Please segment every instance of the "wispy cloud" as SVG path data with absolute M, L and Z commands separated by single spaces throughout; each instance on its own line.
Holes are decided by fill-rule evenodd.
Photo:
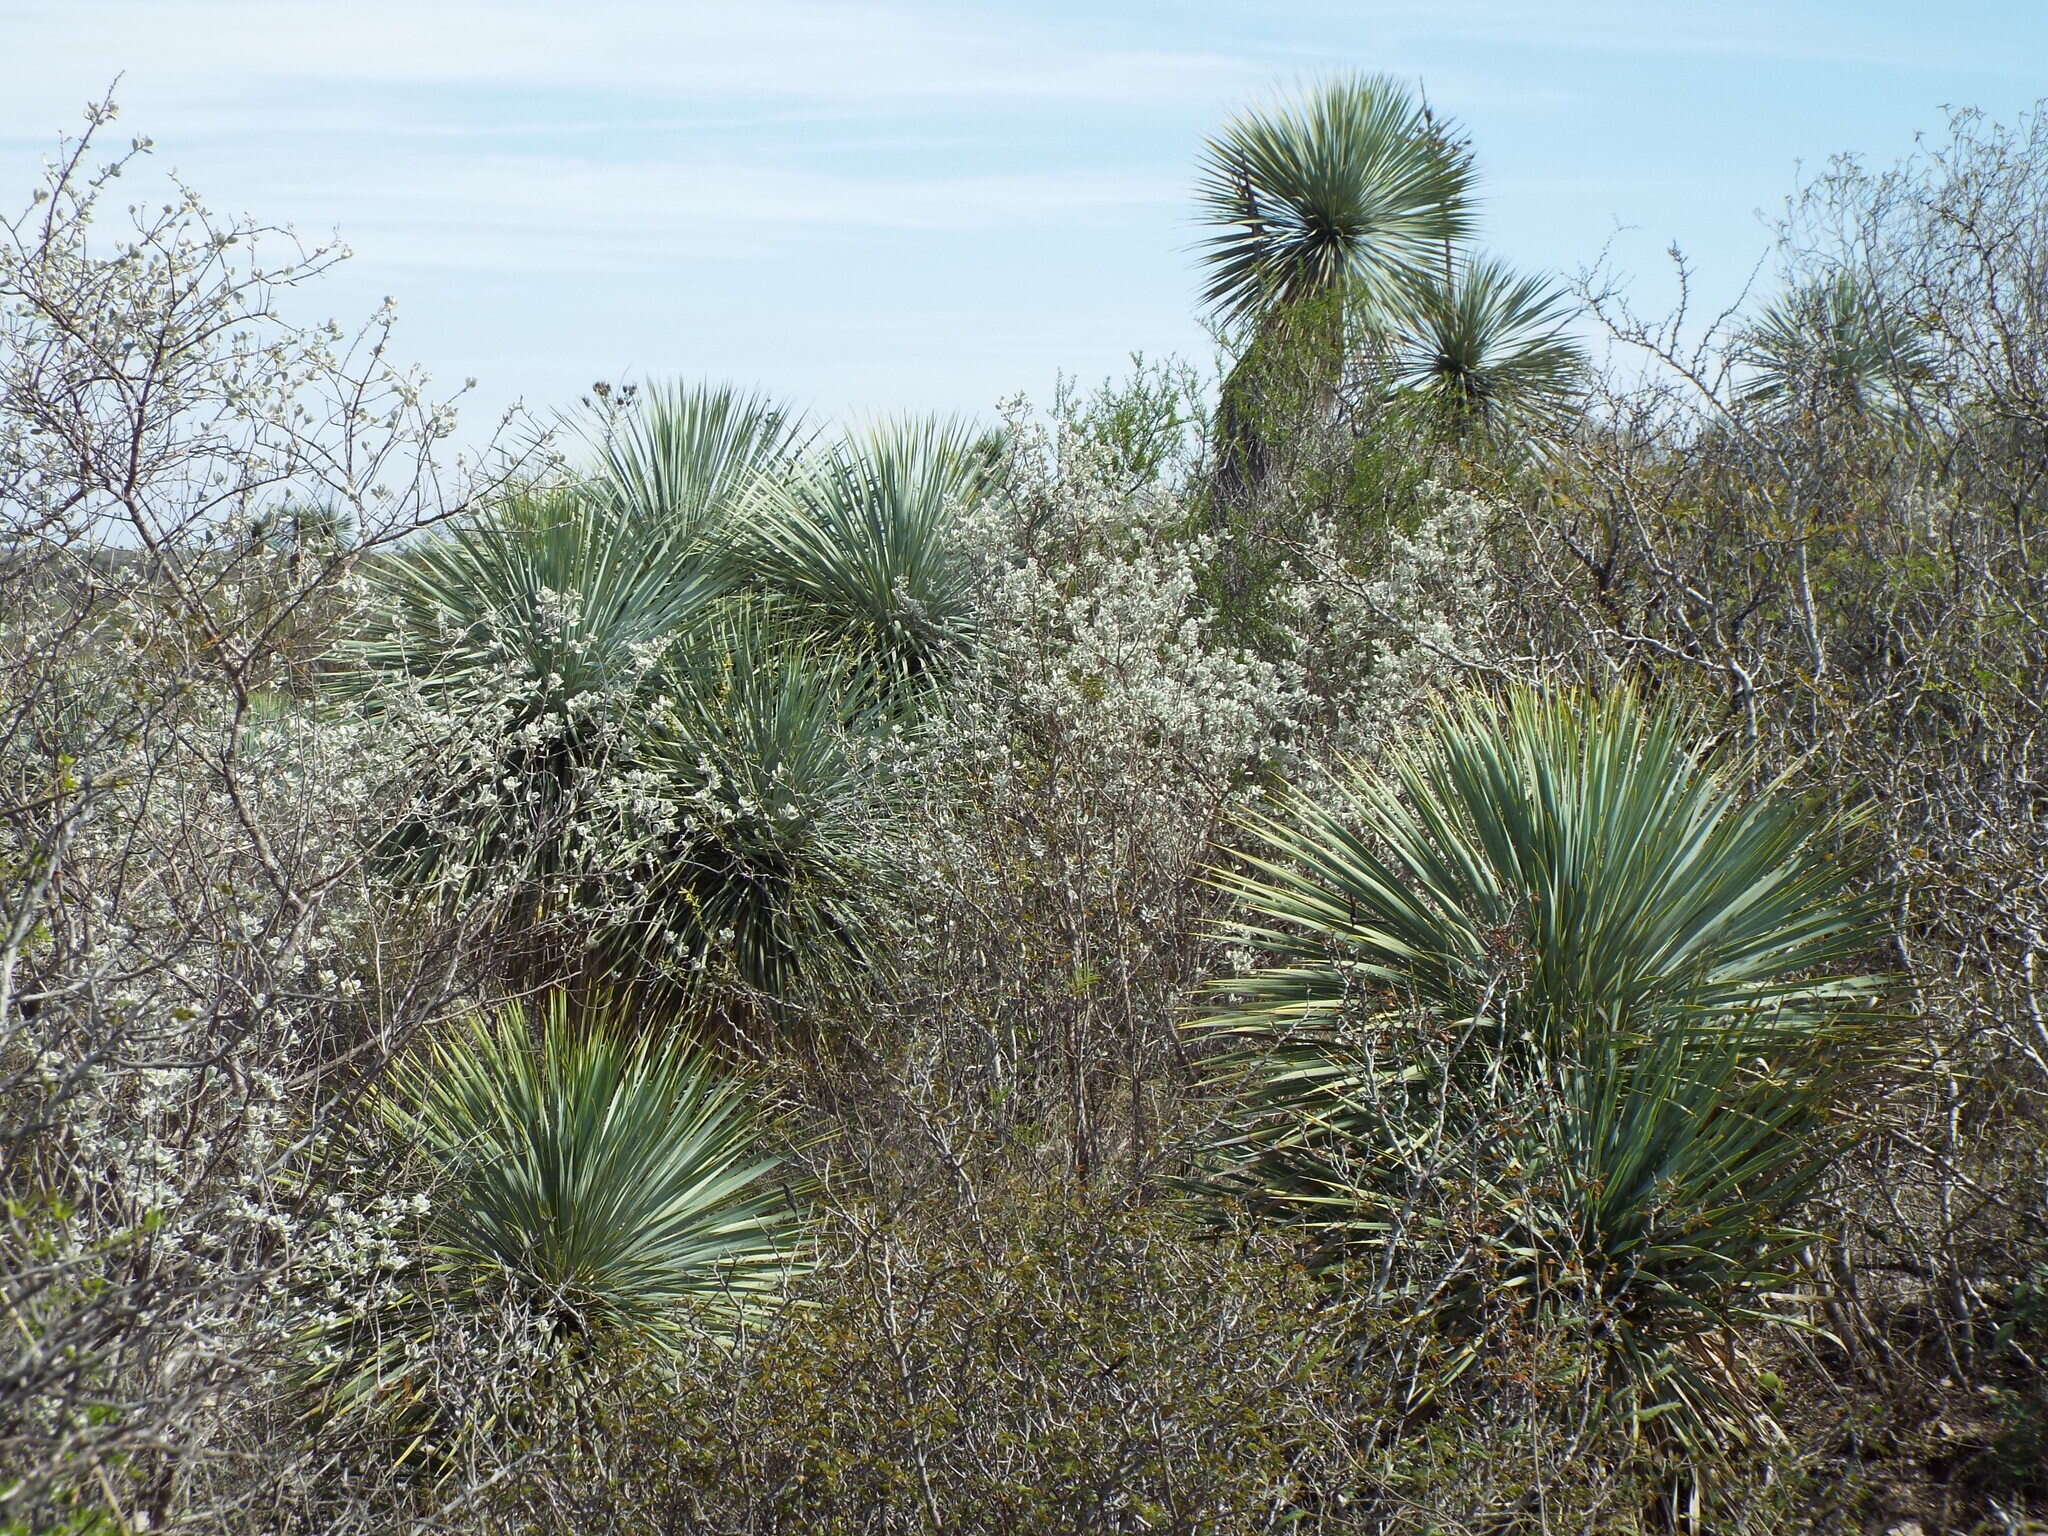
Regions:
M 1033 24 L 1028 13 L 976 13 L 958 6 L 910 8 L 794 0 L 709 4 L 654 0 L 355 0 L 347 5 L 281 0 L 31 0 L 11 9 L 8 47 L 16 58 L 64 59 L 63 79 L 25 78 L 2 107 L 9 133 L 46 121 L 53 89 L 75 88 L 78 74 L 131 72 L 138 87 L 186 98 L 191 83 L 292 108 L 294 90 L 333 86 L 655 93 L 667 98 L 887 106 L 972 99 L 986 102 L 1058 100 L 1134 106 L 1242 88 L 1261 78 L 1260 65 L 1216 50 L 1089 47 L 1068 29 Z
M 1197 144 L 1234 108 L 1337 70 L 1385 70 L 1415 80 L 1474 133 L 1489 201 L 1488 239 L 1524 264 L 1570 270 L 1619 223 L 1682 242 L 1739 279 L 1755 258 L 1754 209 L 1776 200 L 1797 158 L 1905 145 L 1938 101 L 2015 97 L 2048 40 L 2048 19 L 2029 0 L 1964 0 L 1969 26 L 1897 0 L 1735 0 L 1693 8 L 1628 0 L 1172 0 L 295 0 L 7 0 L 5 41 L 16 66 L 0 99 L 0 170 L 18 194 L 55 135 L 119 72 L 126 118 L 217 207 L 344 234 L 361 258 L 335 278 L 338 308 L 387 291 L 400 295 L 438 372 L 495 374 L 498 395 L 573 387 L 619 360 L 800 380 L 847 401 L 984 401 L 1061 364 L 1096 376 L 1133 349 L 1200 351 L 1184 199 Z
M 822 231 L 907 237 L 1037 227 L 1056 228 L 1080 238 L 1094 222 L 1128 218 L 1135 209 L 1172 207 L 1184 192 L 1177 177 L 1110 172 L 1034 172 L 945 176 L 841 174 L 719 161 L 663 161 L 616 165 L 555 157 L 449 156 L 378 188 L 303 181 L 292 196 L 328 209 L 353 242 L 382 263 L 510 271 L 670 270 L 704 253 L 818 242 Z

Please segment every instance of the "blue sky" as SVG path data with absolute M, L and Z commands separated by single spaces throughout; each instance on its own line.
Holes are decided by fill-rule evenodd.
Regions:
M 346 237 L 357 257 L 321 287 L 320 312 L 358 318 L 389 293 L 401 307 L 400 351 L 448 382 L 477 376 L 479 404 L 568 405 L 597 377 L 717 376 L 764 386 L 830 416 L 908 409 L 983 412 L 1012 392 L 1048 396 L 1061 369 L 1089 382 L 1121 370 L 1129 353 L 1209 355 L 1197 318 L 1187 195 L 1199 142 L 1240 106 L 1333 70 L 1388 71 L 1416 81 L 1472 135 L 1483 178 L 1486 244 L 1521 266 L 1570 272 L 1612 246 L 1651 302 L 1665 294 L 1662 251 L 1675 240 L 1695 259 L 1707 299 L 1732 298 L 1769 246 L 1762 220 L 1808 168 L 1843 149 L 1890 161 L 1955 103 L 2009 118 L 2048 92 L 2048 6 L 2032 0 L 1549 3 L 1297 0 L 995 4 L 789 0 L 8 0 L 9 83 L 0 96 L 0 172 L 24 202 L 40 156 L 118 72 L 124 131 L 145 133 L 214 206 Z

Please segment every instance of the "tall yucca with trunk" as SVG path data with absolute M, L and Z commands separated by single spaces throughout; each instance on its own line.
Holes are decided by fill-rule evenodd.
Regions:
M 1216 425 L 1217 493 L 1228 501 L 1256 491 L 1265 464 L 1265 440 L 1293 405 L 1314 411 L 1336 386 L 1349 338 L 1359 324 L 1378 331 L 1392 324 L 1441 269 L 1451 248 L 1472 232 L 1471 162 L 1416 99 L 1391 76 L 1365 76 L 1329 82 L 1289 105 L 1244 113 L 1204 146 L 1196 218 L 1213 231 L 1197 248 L 1208 273 L 1203 298 L 1214 320 L 1244 337 L 1241 359 L 1223 388 Z M 1270 398 L 1276 376 L 1303 375 L 1287 392 L 1304 398 L 1283 405 Z
M 1439 270 L 1445 246 L 1471 233 L 1472 168 L 1414 96 L 1390 76 L 1363 76 L 1329 82 L 1287 106 L 1244 113 L 1204 146 L 1197 216 L 1215 230 L 1199 247 L 1209 273 L 1203 299 L 1219 322 L 1261 328 L 1290 307 L 1348 291 L 1380 313 L 1393 314 Z
M 1329 1266 L 1408 1301 L 1474 1350 L 1505 1314 L 1530 1310 L 1589 1334 L 1616 1398 L 1644 1421 L 1667 1416 L 1687 1435 L 1727 1423 L 1741 1382 L 1724 1349 L 1735 1322 L 1786 1316 L 1773 1299 L 1797 1281 L 1798 1213 L 1849 1135 L 1848 1096 L 1884 1059 L 1875 980 L 1856 971 L 1882 938 L 1835 847 L 1834 829 L 1779 790 L 1747 794 L 1747 766 L 1689 745 L 1680 712 L 1634 701 L 1529 693 L 1442 709 L 1427 737 L 1376 776 L 1356 770 L 1330 795 L 1290 791 L 1246 825 L 1252 850 L 1222 881 L 1239 902 L 1246 937 L 1274 963 L 1218 985 L 1226 1004 L 1197 1026 L 1231 1074 L 1250 1074 L 1244 1123 L 1218 1147 L 1213 1193 L 1265 1217 L 1298 1224 Z

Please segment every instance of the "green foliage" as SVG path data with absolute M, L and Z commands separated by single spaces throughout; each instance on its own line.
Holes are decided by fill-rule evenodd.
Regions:
M 802 1249 L 802 1218 L 788 1183 L 773 1178 L 778 1161 L 761 1150 L 770 1120 L 755 1086 L 726 1075 L 706 1049 L 691 1039 L 628 1030 L 602 1008 L 573 1012 L 564 994 L 554 994 L 535 1025 L 516 1003 L 476 1017 L 397 1065 L 375 1101 L 384 1125 L 426 1166 L 431 1204 L 421 1241 L 425 1263 L 401 1274 L 398 1292 L 315 1332 L 306 1381 L 328 1411 L 360 1411 L 414 1425 L 434 1422 L 438 1389 L 463 1387 L 446 1376 L 449 1339 L 471 1355 L 494 1339 L 508 1351 L 503 1370 L 592 1369 L 645 1350 L 672 1351 L 693 1333 L 724 1332 L 778 1288 Z
M 619 876 L 629 888 L 628 918 L 598 937 L 616 972 L 694 993 L 708 984 L 732 986 L 771 1011 L 807 992 L 844 985 L 879 962 L 877 841 L 894 753 L 889 736 L 896 716 L 873 670 L 810 641 L 781 634 L 786 617 L 769 608 L 734 609 L 674 659 L 659 700 L 637 732 L 625 793 L 638 808 L 653 800 L 660 829 Z
M 1224 323 L 1261 325 L 1282 310 L 1306 300 L 1352 290 L 1381 312 L 1395 312 L 1426 279 L 1446 248 L 1471 230 L 1471 166 L 1403 86 L 1387 75 L 1334 80 L 1285 108 L 1245 113 L 1204 146 L 1197 217 L 1217 230 L 1200 247 L 1210 273 L 1203 300 Z
M 1996 1435 L 1983 1458 L 1982 1472 L 1995 1484 L 2024 1493 L 2048 1486 L 2048 1261 L 2042 1261 L 2018 1281 L 2002 1308 L 1988 1354 L 1991 1373 L 2000 1379 L 1990 1393 L 1998 1422 Z
M 787 599 L 818 632 L 896 678 L 921 678 L 940 671 L 972 637 L 975 570 L 955 533 L 960 512 L 989 489 L 996 465 L 985 440 L 966 424 L 929 421 L 891 425 L 846 438 L 804 468 L 773 503 L 764 503 L 746 531 L 744 549 L 750 581 Z
M 1140 354 L 1133 355 L 1127 380 L 1107 383 L 1077 404 L 1064 395 L 1055 414 L 1070 408 L 1073 431 L 1107 459 L 1107 472 L 1134 492 L 1158 485 L 1190 456 L 1192 434 L 1206 424 L 1202 385 L 1194 370 L 1183 364 L 1149 362 Z
M 1447 283 L 1431 283 L 1417 296 L 1396 344 L 1395 381 L 1421 405 L 1425 417 L 1455 438 L 1489 436 L 1501 441 L 1551 434 L 1560 425 L 1580 385 L 1584 367 L 1583 351 L 1562 333 L 1570 311 L 1563 293 L 1539 277 L 1518 277 L 1494 259 L 1462 259 Z
M 1682 715 L 1619 695 L 1597 701 L 1519 692 L 1498 716 L 1482 702 L 1444 708 L 1425 744 L 1397 753 L 1385 778 L 1355 773 L 1326 804 L 1296 789 L 1247 825 L 1257 849 L 1222 880 L 1242 904 L 1249 939 L 1281 963 L 1221 984 L 1231 1003 L 1200 1026 L 1254 1082 L 1250 1123 L 1218 1147 L 1217 1190 L 1303 1228 L 1328 1263 L 1404 1295 L 1474 1347 L 1520 1307 L 1578 1320 L 1595 1373 L 1609 1368 L 1644 1421 L 1681 1407 L 1681 1428 L 1728 1422 L 1713 1343 L 1735 1323 L 1775 1317 L 1768 1298 L 1791 1283 L 1804 1234 L 1790 1220 L 1842 1147 L 1839 1108 L 1881 1055 L 1871 978 L 1838 974 L 1876 942 L 1870 916 L 1826 842 L 1827 827 L 1778 794 L 1744 798 L 1739 765 L 1718 766 L 1684 743 Z
M 1110 1210 L 1090 1202 L 1007 1194 L 940 1222 L 912 1218 L 865 1232 L 809 1307 L 790 1314 L 721 1391 L 695 1393 L 650 1415 L 646 1503 L 673 1511 L 674 1529 L 1079 1536 L 1148 1532 L 1219 1536 L 1303 1528 L 1302 1505 L 1341 1493 L 1349 1467 L 1350 1383 L 1330 1370 L 1312 1330 L 1316 1293 L 1297 1269 L 1274 1255 L 1192 1243 L 1170 1213 Z

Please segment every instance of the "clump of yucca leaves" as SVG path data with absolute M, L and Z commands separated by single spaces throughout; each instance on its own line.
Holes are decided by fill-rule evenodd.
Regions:
M 889 738 L 905 711 L 868 664 L 789 628 L 795 621 L 772 605 L 734 605 L 703 634 L 634 731 L 629 797 L 655 800 L 663 825 L 651 839 L 620 835 L 636 854 L 608 874 L 613 913 L 592 935 L 596 952 L 612 973 L 674 996 L 716 991 L 730 1020 L 743 1009 L 777 1014 L 788 999 L 852 983 L 856 971 L 879 960 L 877 865 L 896 759 Z
M 389 839 L 411 874 L 510 897 L 508 930 L 553 933 L 616 984 L 653 985 L 672 1001 L 714 999 L 723 1011 L 835 988 L 875 964 L 876 827 L 890 762 L 889 737 L 973 639 L 972 566 L 954 533 L 958 512 L 990 487 L 993 450 L 955 424 L 885 427 L 820 447 L 795 415 L 761 398 L 703 387 L 660 391 L 602 421 L 589 473 L 510 496 L 479 519 L 366 567 L 373 600 L 333 675 L 378 708 L 402 698 L 423 727 L 418 806 Z M 652 832 L 617 813 L 625 805 L 660 822 Z
M 693 1037 L 630 1029 L 602 1002 L 575 1007 L 557 992 L 534 1019 L 516 1002 L 475 1016 L 396 1064 L 373 1100 L 380 1124 L 428 1194 L 420 1263 L 391 1276 L 382 1292 L 308 1335 L 305 1384 L 322 1416 L 343 1416 L 399 1434 L 401 1458 L 432 1462 L 457 1452 L 466 1433 L 491 1431 L 521 1415 L 516 1405 L 531 1385 L 538 1400 L 650 1354 L 674 1353 L 690 1336 L 721 1336 L 776 1292 L 803 1251 L 805 1218 L 776 1158 L 764 1150 L 771 1116 L 755 1085 L 732 1075 Z
M 1429 732 L 1376 775 L 1356 770 L 1325 798 L 1290 789 L 1246 824 L 1253 850 L 1220 880 L 1237 897 L 1246 936 L 1272 963 L 1219 985 L 1224 1006 L 1197 1026 L 1249 1088 L 1241 1125 L 1217 1146 L 1211 1192 L 1252 1215 L 1295 1224 L 1330 1272 L 1378 1291 L 1466 1345 L 1452 1354 L 1454 1378 L 1524 1321 L 1563 1328 L 1586 1339 L 1583 1389 L 1639 1426 L 1658 1424 L 1690 1452 L 1720 1443 L 1752 1407 L 1734 1351 L 1735 1324 L 1795 1321 L 1801 1208 L 1846 1142 L 1848 1095 L 1868 1083 L 1885 1055 L 1877 979 L 1858 973 L 1879 941 L 1870 905 L 1856 894 L 1835 833 L 1777 788 L 1746 793 L 1746 765 L 1689 745 L 1681 712 L 1618 693 L 1601 699 L 1530 692 L 1442 708 Z

